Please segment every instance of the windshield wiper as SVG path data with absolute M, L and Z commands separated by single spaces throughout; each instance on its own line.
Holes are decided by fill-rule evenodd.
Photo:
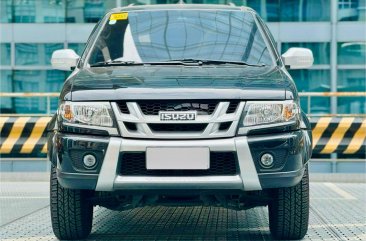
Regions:
M 93 64 L 90 65 L 90 67 L 96 67 L 113 66 L 119 66 L 136 65 L 143 65 L 143 63 L 138 63 L 134 61 L 126 61 L 114 60 L 112 61 L 107 61 L 97 62 Z
M 176 63 L 176 64 L 191 65 L 201 65 L 210 64 L 215 65 L 228 64 L 241 65 L 252 66 L 261 67 L 266 65 L 260 64 L 251 64 L 241 61 L 232 61 L 218 60 L 192 59 L 180 59 L 182 60 L 177 59 L 175 60 L 170 60 L 165 63 L 173 64 Z
M 204 60 L 203 63 L 206 64 L 230 64 L 241 65 L 252 66 L 261 67 L 266 65 L 263 64 L 250 64 L 246 62 L 242 61 L 229 61 L 213 60 Z
M 241 61 L 233 61 L 215 60 L 211 60 L 189 59 L 177 59 L 175 60 L 162 61 L 154 62 L 146 62 L 124 61 L 116 60 L 110 61 L 98 62 L 90 65 L 90 67 L 95 67 L 116 66 L 141 65 L 180 65 L 191 66 L 212 65 L 217 65 L 228 64 L 239 65 L 252 66 L 259 67 L 266 66 L 263 64 L 251 64 Z

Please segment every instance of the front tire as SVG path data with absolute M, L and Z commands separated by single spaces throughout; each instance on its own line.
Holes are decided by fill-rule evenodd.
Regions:
M 56 237 L 61 240 L 65 239 L 69 240 L 84 239 L 90 234 L 92 226 L 93 212 L 93 206 L 88 199 L 90 195 L 88 191 L 84 190 L 76 190 L 63 188 L 59 183 L 57 179 L 56 168 L 52 165 L 50 179 L 50 202 L 51 218 L 53 231 Z
M 304 175 L 300 183 L 292 187 L 275 189 L 273 193 L 274 200 L 269 203 L 269 222 L 271 234 L 277 239 L 282 240 L 298 240 L 303 238 L 307 232 L 309 219 L 309 182 L 308 169 L 306 166 Z

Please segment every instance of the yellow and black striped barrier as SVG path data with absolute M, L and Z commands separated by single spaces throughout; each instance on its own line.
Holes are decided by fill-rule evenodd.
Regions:
M 47 150 L 47 137 L 46 128 L 48 123 L 51 119 L 51 117 L 0 117 L 0 155 L 3 157 L 45 157 Z
M 354 117 L 322 117 L 320 118 L 310 118 L 313 136 L 313 154 L 328 154 L 335 153 L 347 155 L 351 155 L 366 156 L 366 118 Z M 47 149 L 47 137 L 46 128 L 48 123 L 52 117 L 0 117 L 0 155 L 3 157 L 45 157 Z
M 340 117 L 322 117 L 320 118 L 312 118 L 311 120 L 313 139 L 313 153 L 320 154 L 329 154 L 333 153 L 344 154 L 354 154 L 364 156 L 366 152 L 366 146 L 365 142 L 366 134 L 366 118 L 350 117 L 338 118 Z

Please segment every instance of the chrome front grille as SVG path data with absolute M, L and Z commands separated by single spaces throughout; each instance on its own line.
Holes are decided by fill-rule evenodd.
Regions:
M 120 131 L 123 137 L 136 138 L 159 139 L 195 139 L 229 137 L 235 136 L 236 129 L 245 103 L 237 100 L 154 100 L 146 100 L 142 101 L 120 101 L 112 103 L 112 107 L 116 117 Z M 161 121 L 159 115 L 159 111 L 172 111 L 176 112 L 187 111 L 196 111 L 197 115 L 195 120 L 166 121 Z

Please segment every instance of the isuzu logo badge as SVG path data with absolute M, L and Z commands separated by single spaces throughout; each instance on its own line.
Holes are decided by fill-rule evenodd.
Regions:
M 159 112 L 160 120 L 163 121 L 191 121 L 196 119 L 197 112 L 195 111 L 186 111 L 182 112 L 170 111 L 161 111 Z

